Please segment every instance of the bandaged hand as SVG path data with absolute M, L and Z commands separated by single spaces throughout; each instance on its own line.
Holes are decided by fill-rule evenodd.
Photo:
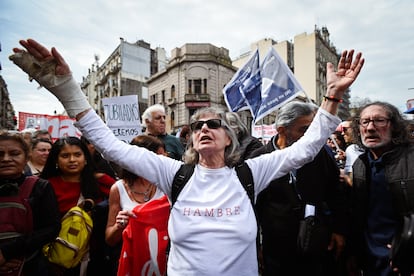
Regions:
M 30 80 L 35 79 L 39 84 L 47 89 L 54 94 L 63 105 L 69 116 L 74 118 L 78 114 L 90 108 L 85 96 L 81 90 L 79 84 L 74 80 L 69 67 L 63 58 L 55 48 L 49 50 L 34 40 L 30 39 L 26 40 L 21 40 L 20 43 L 26 50 L 15 48 L 13 49 L 14 53 L 8 58 L 11 60 L 25 72 L 29 75 Z

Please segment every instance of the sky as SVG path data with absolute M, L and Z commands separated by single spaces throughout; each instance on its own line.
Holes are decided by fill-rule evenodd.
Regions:
M 171 50 L 187 43 L 208 43 L 229 49 L 231 59 L 250 49 L 250 44 L 264 38 L 271 38 L 277 41 L 292 40 L 297 35 L 305 32 L 311 34 L 316 26 L 329 28 L 331 42 L 339 51 L 351 49 L 362 52 L 366 60 L 364 67 L 358 78 L 351 88 L 351 102 L 367 98 L 372 101 L 377 100 L 389 102 L 398 107 L 402 112 L 406 110 L 406 101 L 414 98 L 414 0 L 349 0 L 345 1 L 319 0 L 257 0 L 253 1 L 241 0 L 236 1 L 222 0 L 123 0 L 119 1 L 105 0 L 75 0 L 67 1 L 45 0 L 0 0 L 0 41 L 1 45 L 0 60 L 2 67 L 0 74 L 6 82 L 12 104 L 16 113 L 21 112 L 52 114 L 55 110 L 60 114 L 64 107 L 44 88 L 39 89 L 36 81 L 30 82 L 25 74 L 7 58 L 20 39 L 33 38 L 49 48 L 53 46 L 60 51 L 70 66 L 75 79 L 80 83 L 94 62 L 94 56 L 99 55 L 101 65 L 120 43 L 120 37 L 131 43 L 141 39 L 151 44 L 151 48 L 163 47 L 171 57 Z

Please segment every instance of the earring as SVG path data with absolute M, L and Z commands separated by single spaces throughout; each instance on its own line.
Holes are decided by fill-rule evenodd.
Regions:
M 56 169 L 59 169 L 59 167 L 57 163 L 56 164 Z

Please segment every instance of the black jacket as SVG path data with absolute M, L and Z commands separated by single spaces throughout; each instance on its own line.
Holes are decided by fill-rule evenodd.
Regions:
M 409 145 L 399 146 L 381 156 L 385 167 L 385 176 L 392 194 L 392 199 L 395 215 L 397 220 L 403 216 L 407 211 L 414 211 L 414 171 L 413 167 L 414 161 L 414 144 L 407 144 Z M 358 157 L 353 166 L 353 181 L 351 203 L 351 240 L 350 245 L 353 253 L 361 258 L 360 261 L 364 263 L 364 256 L 360 254 L 365 252 L 364 232 L 367 225 L 367 219 L 369 196 L 370 191 L 369 187 L 371 179 L 371 174 L 367 152 Z M 401 184 L 407 186 L 407 193 L 409 201 L 408 207 L 401 188 Z
M 31 235 L 24 236 L 5 242 L 0 245 L 0 249 L 6 260 L 15 258 L 23 254 L 27 257 L 31 256 L 35 251 L 40 251 L 45 244 L 53 240 L 59 232 L 61 224 L 57 202 L 53 189 L 49 182 L 43 179 L 39 179 L 36 183 L 29 198 L 29 203 L 31 207 L 33 218 L 33 231 Z M 18 185 L 22 184 L 26 176 L 23 176 L 15 181 L 19 184 Z M 0 186 L 1 184 L 6 180 L 0 180 Z
M 323 147 L 313 161 L 305 165 L 296 171 L 296 186 L 289 183 L 289 174 L 283 177 L 272 181 L 269 186 L 258 195 L 256 206 L 259 222 L 262 228 L 264 253 L 276 256 L 281 255 L 294 255 L 296 251 L 296 243 L 299 225 L 299 221 L 303 216 L 303 207 L 306 203 L 316 205 L 317 213 L 329 211 L 331 214 L 329 217 L 329 226 L 334 233 L 345 234 L 347 230 L 348 214 L 348 203 L 345 191 L 345 184 L 339 181 L 339 170 L 334 160 L 329 155 L 326 149 Z M 271 139 L 268 144 L 257 150 L 252 153 L 251 157 L 277 150 L 274 146 L 276 136 Z M 297 197 L 299 192 L 301 200 Z

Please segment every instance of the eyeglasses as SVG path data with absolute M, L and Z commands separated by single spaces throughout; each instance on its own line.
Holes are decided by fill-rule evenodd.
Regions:
M 197 121 L 190 124 L 190 127 L 192 131 L 196 131 L 201 130 L 204 124 L 207 124 L 207 127 L 211 129 L 217 129 L 221 127 L 222 126 L 222 122 L 221 119 L 209 119 L 211 120 L 203 121 Z
M 368 127 L 369 123 L 371 122 L 373 123 L 375 127 L 383 127 L 387 125 L 390 120 L 391 119 L 380 117 L 379 118 L 369 119 L 368 118 L 364 119 L 360 119 L 359 121 L 359 125 L 360 125 L 364 128 Z
M 349 127 L 342 127 L 342 131 L 345 132 L 346 132 L 351 128 Z
M 161 120 L 161 119 L 165 120 L 166 118 L 166 116 L 164 115 L 159 115 L 152 118 L 155 120 Z

